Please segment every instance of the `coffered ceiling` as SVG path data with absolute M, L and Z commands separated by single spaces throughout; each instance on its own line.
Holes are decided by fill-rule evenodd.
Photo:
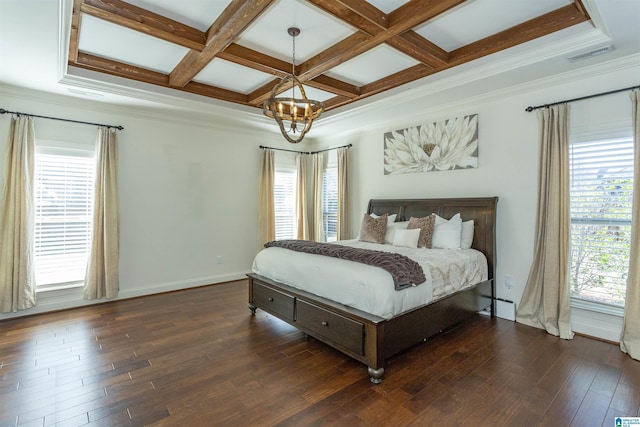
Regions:
M 295 39 L 296 74 L 303 83 L 308 97 L 322 101 L 329 111 L 417 80 L 588 21 L 590 16 L 580 0 L 509 1 L 491 0 L 403 0 L 193 0 L 177 2 L 169 0 L 75 0 L 69 42 L 68 65 L 233 103 L 260 108 L 280 79 L 292 70 L 292 40 L 286 31 L 289 26 L 298 26 L 302 33 Z
M 308 97 L 325 102 L 327 110 L 314 125 L 312 137 L 330 136 L 417 115 L 421 111 L 526 83 L 535 86 L 537 81 L 597 65 L 640 58 L 640 0 L 217 0 L 0 0 L 0 91 L 15 87 L 88 99 L 116 106 L 132 106 L 136 111 L 167 112 L 177 117 L 229 127 L 278 130 L 273 122 L 262 114 L 261 105 L 277 82 L 292 69 L 292 40 L 286 28 L 294 26 L 302 30 L 296 41 L 296 74 L 302 79 Z

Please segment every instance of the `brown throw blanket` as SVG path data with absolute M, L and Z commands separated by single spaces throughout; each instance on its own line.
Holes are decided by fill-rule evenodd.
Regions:
M 302 240 L 280 240 L 266 243 L 264 247 L 278 247 L 305 253 L 323 255 L 361 263 L 382 268 L 389 272 L 393 278 L 395 289 L 399 290 L 419 284 L 426 280 L 423 270 L 417 262 L 403 255 L 395 253 L 349 247 L 342 245 L 314 242 Z

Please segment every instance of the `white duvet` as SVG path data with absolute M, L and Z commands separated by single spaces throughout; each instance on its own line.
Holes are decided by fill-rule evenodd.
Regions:
M 395 290 L 391 274 L 382 268 L 326 256 L 302 253 L 276 247 L 267 248 L 260 251 L 254 260 L 252 269 L 254 273 L 270 278 L 282 283 L 384 318 L 389 318 L 485 280 L 489 277 L 486 257 L 481 252 L 474 249 L 434 249 L 397 247 L 389 244 L 376 244 L 354 240 L 336 242 L 348 246 L 383 251 L 400 253 L 418 262 L 423 269 L 426 279 L 424 283 L 399 291 Z

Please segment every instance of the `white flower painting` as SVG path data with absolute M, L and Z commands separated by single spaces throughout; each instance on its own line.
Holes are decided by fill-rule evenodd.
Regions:
M 390 132 L 384 133 L 384 166 L 385 174 L 397 174 L 458 169 L 477 168 L 478 148 L 478 114 L 458 117 Z

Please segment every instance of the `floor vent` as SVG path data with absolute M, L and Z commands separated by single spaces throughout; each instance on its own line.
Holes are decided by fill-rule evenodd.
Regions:
M 513 321 L 515 321 L 515 306 L 514 302 L 507 300 L 502 299 L 497 297 L 496 302 L 496 315 L 497 317 Z M 479 312 L 480 314 L 489 315 L 491 314 L 489 308 Z

